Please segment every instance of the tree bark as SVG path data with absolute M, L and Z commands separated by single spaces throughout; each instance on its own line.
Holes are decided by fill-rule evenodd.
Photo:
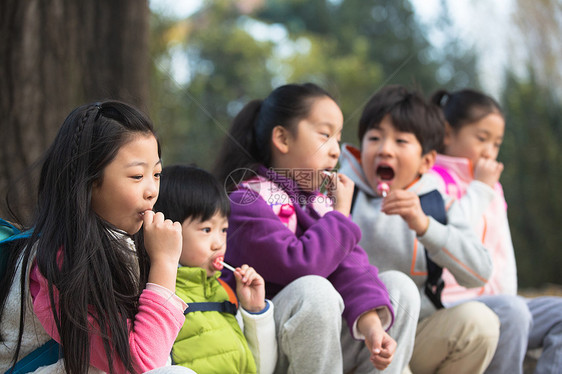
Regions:
M 120 99 L 146 110 L 149 97 L 149 10 L 147 0 L 106 0 L 86 1 L 64 0 L 1 0 L 0 5 L 0 197 L 0 216 L 6 217 L 8 213 L 5 196 L 18 211 L 22 219 L 28 219 L 33 207 L 36 193 L 35 180 L 38 173 L 30 171 L 30 166 L 39 159 L 48 147 L 65 117 L 75 107 L 85 103 L 107 98 Z

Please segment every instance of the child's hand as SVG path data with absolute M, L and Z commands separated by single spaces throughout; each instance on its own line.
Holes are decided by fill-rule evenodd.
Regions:
M 358 327 L 365 337 L 365 343 L 370 353 L 370 359 L 377 370 L 385 370 L 392 361 L 397 345 L 396 341 L 385 332 L 381 324 L 380 319 L 375 311 L 371 311 L 361 316 L 358 322 Z
M 237 295 L 240 301 L 241 306 L 246 310 L 253 313 L 259 312 L 265 308 L 265 283 L 263 279 L 255 270 L 255 269 L 245 264 L 235 269 L 234 275 L 236 280 L 236 285 Z
M 146 210 L 143 217 L 144 242 L 151 264 L 148 282 L 155 283 L 161 285 L 171 290 L 175 290 L 175 275 L 182 248 L 182 229 L 180 223 L 165 219 L 163 214 Z
M 397 214 L 401 216 L 407 223 L 410 229 L 414 230 L 418 236 L 424 235 L 429 225 L 429 219 L 422 209 L 419 198 L 416 194 L 410 191 L 402 190 L 397 190 L 391 192 L 387 197 L 383 199 L 381 211 L 388 215 Z
M 340 173 L 332 173 L 332 175 L 325 178 L 330 178 L 329 186 L 332 187 L 329 189 L 328 196 L 334 200 L 334 210 L 338 211 L 346 216 L 350 215 L 351 206 L 353 194 L 354 186 L 354 182 L 349 178 L 345 175 Z
M 474 167 L 474 179 L 475 179 L 487 184 L 493 188 L 499 180 L 504 167 L 503 163 L 499 162 L 495 160 L 483 158 L 479 158 Z
M 164 216 L 161 212 L 156 213 L 152 211 L 146 211 L 143 217 L 144 241 L 146 249 L 151 260 L 151 263 L 160 261 L 169 261 L 177 265 L 181 253 L 182 245 L 182 231 L 181 224 L 164 218 Z

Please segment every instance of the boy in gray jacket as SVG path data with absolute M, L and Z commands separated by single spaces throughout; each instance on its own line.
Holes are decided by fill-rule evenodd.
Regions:
M 480 373 L 485 370 L 495 351 L 499 335 L 499 322 L 497 316 L 483 304 L 478 302 L 468 302 L 444 309 L 440 302 L 441 281 L 440 273 L 445 267 L 453 274 L 459 284 L 469 287 L 479 287 L 486 283 L 492 269 L 491 257 L 477 238 L 455 202 L 435 191 L 438 185 L 431 175 L 425 174 L 433 165 L 437 149 L 442 141 L 444 133 L 444 121 L 439 110 L 426 102 L 420 94 L 400 86 L 388 86 L 374 94 L 366 105 L 359 123 L 360 150 L 348 145 L 343 145 L 340 170 L 355 182 L 356 193 L 351 218 L 361 227 L 362 237 L 360 244 L 368 254 L 370 261 L 381 270 L 398 270 L 410 276 L 419 288 L 421 297 L 421 309 L 410 368 L 415 373 L 453 372 L 458 373 Z M 423 195 L 430 193 L 436 200 L 431 205 Z M 432 209 L 438 212 L 428 215 L 424 212 Z

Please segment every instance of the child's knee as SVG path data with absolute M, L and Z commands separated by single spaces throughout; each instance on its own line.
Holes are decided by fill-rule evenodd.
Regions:
M 484 303 L 472 301 L 459 305 L 457 318 L 462 321 L 464 321 L 464 331 L 475 339 L 484 341 L 485 340 L 493 342 L 494 346 L 496 345 L 499 338 L 500 328 L 500 321 L 497 315 L 488 307 Z
M 419 314 L 420 304 L 420 295 L 418 287 L 410 277 L 402 272 L 393 270 L 381 272 L 379 275 L 380 280 L 385 284 L 392 303 L 394 308 L 398 307 L 407 309 L 418 314 Z
M 335 313 L 341 318 L 341 314 L 344 308 L 343 300 L 341 296 L 331 283 L 330 281 L 323 277 L 314 275 L 306 275 L 295 280 L 285 287 L 282 292 L 289 294 L 283 298 L 290 297 L 292 304 L 296 306 L 299 310 L 308 310 L 312 313 L 316 314 L 322 311 L 327 311 Z
M 299 278 L 287 285 L 273 300 L 275 306 L 275 318 L 278 331 L 282 336 L 292 336 L 306 334 L 310 331 L 317 331 L 317 329 L 322 329 L 333 328 L 336 335 L 340 336 L 342 316 L 344 306 L 343 301 L 340 295 L 328 280 L 319 276 L 310 275 Z
M 306 300 L 310 302 L 316 308 L 329 308 L 340 309 L 343 313 L 343 305 L 344 305 L 342 297 L 329 280 L 320 276 L 310 275 L 299 278 L 299 280 L 304 283 L 305 293 Z
M 533 322 L 532 316 L 525 300 L 519 297 L 505 295 L 500 298 L 501 303 L 495 310 L 500 320 L 502 327 L 511 327 L 519 329 L 527 334 L 531 329 Z

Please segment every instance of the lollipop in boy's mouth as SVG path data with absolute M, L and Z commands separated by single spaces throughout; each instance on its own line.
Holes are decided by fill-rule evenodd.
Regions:
M 377 193 L 383 197 L 385 197 L 388 195 L 390 188 L 388 182 L 395 178 L 395 173 L 392 167 L 388 165 L 384 164 L 379 164 L 376 170 L 376 175 L 380 181 L 377 185 L 376 190 L 377 188 Z
M 217 256 L 212 262 L 212 264 L 216 271 L 217 270 L 222 270 L 224 266 L 223 265 L 224 256 Z
M 236 269 L 234 267 L 224 262 L 224 256 L 219 256 L 215 258 L 212 263 L 214 268 L 217 270 L 221 270 L 224 268 L 226 268 L 232 271 L 233 273 Z

